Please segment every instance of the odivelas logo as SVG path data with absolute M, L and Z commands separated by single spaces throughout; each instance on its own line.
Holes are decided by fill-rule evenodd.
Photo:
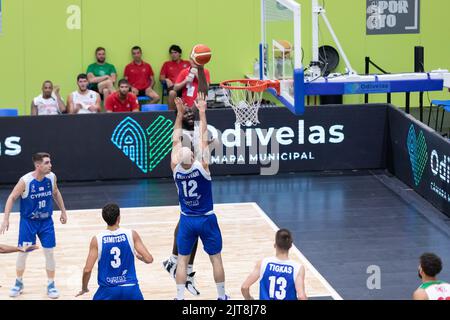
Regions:
M 125 118 L 114 130 L 111 140 L 114 145 L 119 149 L 144 173 L 152 172 L 172 149 L 172 142 L 173 122 L 160 115 L 146 130 L 137 122 L 130 117 Z
M 418 137 L 413 125 L 411 125 L 409 131 L 407 141 L 407 146 L 411 165 L 414 181 L 416 187 L 420 184 L 427 162 L 428 157 L 427 146 L 424 135 L 421 130 Z
M 411 166 L 415 186 L 418 187 L 421 183 L 428 159 L 428 148 L 423 131 L 420 131 L 418 137 L 413 125 L 411 125 L 408 133 L 407 144 Z M 440 156 L 437 150 L 433 149 L 430 156 L 430 166 L 432 177 L 438 177 L 441 182 L 430 181 L 430 187 L 432 191 L 445 200 L 450 202 L 450 194 L 446 191 L 449 187 L 442 188 L 442 181 L 446 185 L 450 184 L 450 156 L 445 156 L 447 155 Z
M 16 136 L 12 136 L 5 139 L 4 138 L 4 142 L 0 140 L 0 156 L 9 156 L 11 157 L 16 156 L 20 154 L 22 150 L 20 143 L 21 138 Z
M 249 163 L 255 164 L 259 162 L 276 161 L 315 160 L 311 152 L 277 152 L 280 146 L 286 146 L 294 144 L 303 145 L 307 142 L 312 145 L 331 143 L 336 144 L 342 143 L 345 138 L 343 125 L 334 125 L 328 128 L 317 125 L 305 128 L 305 120 L 298 120 L 298 128 L 284 127 L 278 128 L 270 127 L 265 129 L 257 128 L 247 128 L 243 129 L 237 126 L 233 129 L 227 129 L 222 133 L 213 126 L 208 124 L 208 130 L 216 141 L 211 161 L 212 164 L 241 164 L 246 162 L 242 151 L 249 150 Z M 140 124 L 130 117 L 125 118 L 114 130 L 111 140 L 115 146 L 125 154 L 144 173 L 152 172 L 171 151 L 172 143 L 173 122 L 160 115 L 145 131 Z M 270 155 L 264 148 L 271 146 Z M 236 149 L 241 152 L 241 154 L 235 154 Z
M 272 127 L 266 128 L 242 128 L 236 125 L 234 129 L 228 129 L 220 134 L 213 126 L 207 126 L 213 137 L 219 137 L 222 147 L 215 147 L 215 154 L 211 156 L 211 163 L 216 164 L 220 164 L 224 163 L 231 164 L 235 163 L 242 164 L 246 163 L 245 153 L 247 149 L 249 152 L 249 163 L 253 164 L 265 162 L 299 160 L 314 160 L 313 152 L 280 152 L 280 147 L 285 146 L 289 146 L 294 144 L 303 145 L 307 142 L 311 145 L 325 144 L 329 143 L 334 144 L 339 144 L 343 142 L 345 138 L 343 125 L 334 125 L 329 128 L 317 125 L 305 128 L 305 120 L 299 120 L 297 128 L 286 127 L 276 128 Z M 267 152 L 270 145 L 270 153 Z M 223 152 L 225 148 L 225 155 Z

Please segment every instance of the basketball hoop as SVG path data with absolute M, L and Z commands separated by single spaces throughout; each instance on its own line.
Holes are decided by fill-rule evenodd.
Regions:
M 258 113 L 261 103 L 264 91 L 265 91 L 270 87 L 276 89 L 279 95 L 280 89 L 279 81 L 265 80 L 242 79 L 236 80 L 228 80 L 219 84 L 224 90 L 225 88 L 226 105 L 232 107 L 236 116 L 236 123 L 247 127 L 254 126 L 260 123 L 258 119 Z

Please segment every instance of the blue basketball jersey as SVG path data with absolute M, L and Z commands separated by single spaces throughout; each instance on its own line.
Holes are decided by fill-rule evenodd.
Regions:
M 42 181 L 38 181 L 33 177 L 33 173 L 31 172 L 21 178 L 25 183 L 25 190 L 21 197 L 20 206 L 20 210 L 21 218 L 26 218 L 34 220 L 42 220 L 50 218 L 53 213 L 53 191 L 55 180 L 55 175 L 52 173 L 46 175 Z
M 263 259 L 261 266 L 260 279 L 260 300 L 297 300 L 297 294 L 295 286 L 295 281 L 298 275 L 300 268 L 299 264 L 290 260 L 280 260 L 275 257 Z
M 98 282 L 99 286 L 112 287 L 127 285 L 134 285 L 138 284 L 135 267 L 134 244 L 131 230 L 120 228 L 118 230 L 112 231 L 107 230 L 97 235 L 98 251 Z
M 200 215 L 213 214 L 212 184 L 210 174 L 206 172 L 202 165 L 199 161 L 195 161 L 189 170 L 184 170 L 180 164 L 175 167 L 174 174 L 174 179 L 177 187 L 180 205 L 182 214 L 196 216 Z

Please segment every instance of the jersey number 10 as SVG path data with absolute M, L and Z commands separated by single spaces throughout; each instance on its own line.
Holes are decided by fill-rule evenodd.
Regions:
M 38 202 L 39 209 L 42 209 L 46 207 L 46 200 L 43 200 Z

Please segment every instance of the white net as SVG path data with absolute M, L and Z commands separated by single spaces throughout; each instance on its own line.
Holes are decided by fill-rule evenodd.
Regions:
M 227 82 L 225 88 L 225 94 L 226 100 L 225 104 L 232 107 L 235 113 L 236 117 L 236 123 L 242 126 L 250 127 L 255 126 L 259 124 L 258 113 L 261 103 L 263 95 L 263 90 L 259 91 L 255 91 L 247 89 L 250 83 L 240 82 Z M 231 86 L 240 88 L 229 88 Z

